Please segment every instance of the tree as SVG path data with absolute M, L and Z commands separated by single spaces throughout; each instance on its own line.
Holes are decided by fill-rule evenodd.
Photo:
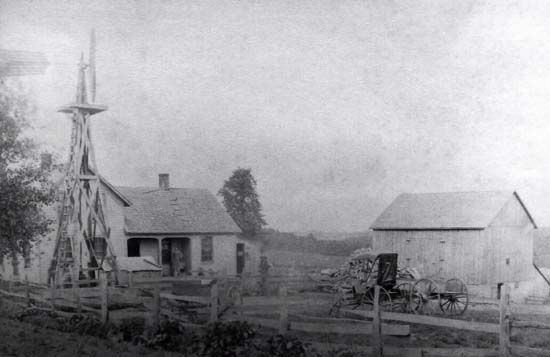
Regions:
M 253 237 L 267 224 L 263 218 L 262 209 L 256 189 L 256 181 L 251 172 L 251 169 L 237 168 L 233 173 L 231 177 L 225 181 L 223 186 L 218 193 L 222 198 L 224 206 L 229 214 L 243 232 L 245 236 Z
M 34 242 L 49 231 L 52 220 L 47 218 L 43 211 L 44 206 L 51 204 L 55 196 L 54 185 L 50 181 L 51 174 L 57 167 L 53 162 L 51 155 L 47 153 L 40 153 L 36 144 L 33 140 L 25 136 L 25 129 L 30 128 L 28 116 L 32 115 L 32 109 L 27 97 L 22 91 L 21 87 L 10 85 L 0 78 L 0 258 L 3 262 L 5 257 L 10 257 L 14 276 L 19 276 L 19 257 L 23 256 L 28 261 L 31 248 Z

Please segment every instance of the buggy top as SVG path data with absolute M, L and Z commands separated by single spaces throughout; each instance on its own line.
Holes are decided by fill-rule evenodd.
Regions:
M 352 258 L 352 260 L 368 260 L 372 262 L 373 262 L 380 256 L 393 255 L 397 256 L 397 253 L 389 252 L 390 251 L 374 250 L 370 250 L 370 251 L 360 254 Z
M 351 259 L 355 261 L 368 261 L 372 264 L 368 264 L 364 271 L 367 275 L 366 280 L 368 281 L 371 276 L 376 279 L 376 284 L 388 289 L 392 289 L 395 285 L 397 280 L 397 262 L 398 254 L 385 251 L 368 251 Z M 377 260 L 379 264 L 376 264 Z

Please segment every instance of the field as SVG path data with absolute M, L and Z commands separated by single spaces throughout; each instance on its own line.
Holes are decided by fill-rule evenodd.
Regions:
M 289 271 L 300 272 L 304 273 L 320 271 L 321 269 L 328 268 L 336 268 L 340 266 L 345 262 L 346 258 L 345 256 L 335 256 L 312 253 L 300 252 L 284 250 L 267 250 L 265 253 L 268 258 L 268 260 L 273 266 L 274 270 L 276 273 Z

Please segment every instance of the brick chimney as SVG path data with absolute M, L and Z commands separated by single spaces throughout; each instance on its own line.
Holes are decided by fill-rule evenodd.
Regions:
M 170 188 L 169 179 L 169 174 L 167 173 L 161 173 L 163 174 L 159 174 L 159 188 L 164 190 L 168 190 Z

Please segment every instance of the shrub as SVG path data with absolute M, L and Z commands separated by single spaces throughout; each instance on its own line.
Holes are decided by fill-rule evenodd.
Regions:
M 248 322 L 239 321 L 233 322 L 217 322 L 210 324 L 202 335 L 193 335 L 192 353 L 207 356 L 225 356 L 229 357 L 240 356 L 248 356 L 252 351 L 253 347 L 252 340 L 255 335 L 255 331 Z

